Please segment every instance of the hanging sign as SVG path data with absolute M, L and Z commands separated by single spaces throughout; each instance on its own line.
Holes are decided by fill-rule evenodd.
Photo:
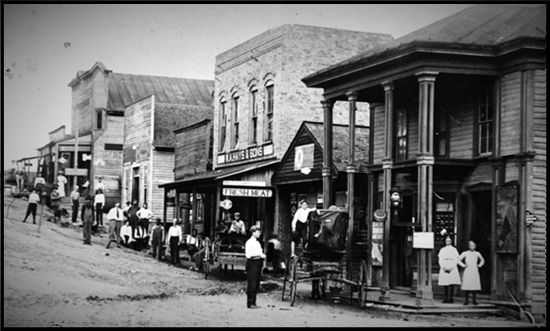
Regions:
M 221 207 L 227 210 L 230 209 L 231 209 L 232 205 L 232 201 L 228 199 L 226 199 L 222 201 L 221 200 L 220 205 Z
M 377 266 L 382 266 L 383 262 L 383 249 L 384 227 L 384 222 L 374 221 L 370 224 L 372 224 L 372 234 L 371 241 L 372 245 L 371 250 L 371 255 L 372 265 Z
M 434 249 L 434 232 L 414 232 L 413 239 L 413 248 L 422 249 Z
M 313 168 L 314 154 L 314 144 L 307 144 L 309 145 L 296 146 L 295 151 L 294 170 L 300 170 L 304 168 Z

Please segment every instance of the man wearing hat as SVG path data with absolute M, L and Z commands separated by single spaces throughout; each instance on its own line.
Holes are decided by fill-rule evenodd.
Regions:
M 232 222 L 231 226 L 229 230 L 229 233 L 234 233 L 246 235 L 246 227 L 244 222 L 240 217 L 240 213 L 235 211 L 234 215 L 235 219 Z
M 94 207 L 92 203 L 93 198 L 88 195 L 85 203 L 82 207 L 81 213 L 81 217 L 83 224 L 83 240 L 84 238 L 83 244 L 92 245 L 91 240 L 92 225 L 94 218 Z
M 258 240 L 261 234 L 260 227 L 258 226 L 252 226 L 250 230 L 252 236 L 247 241 L 245 245 L 245 255 L 247 259 L 246 265 L 247 283 L 247 308 L 254 309 L 260 308 L 260 306 L 256 305 L 256 298 L 260 283 L 261 271 L 263 266 L 263 262 L 266 256 L 263 252 L 260 242 Z

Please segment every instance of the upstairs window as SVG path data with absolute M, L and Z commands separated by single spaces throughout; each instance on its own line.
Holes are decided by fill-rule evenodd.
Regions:
M 232 118 L 233 122 L 233 129 L 231 143 L 231 149 L 235 149 L 238 145 L 239 139 L 239 120 L 238 116 L 239 106 L 239 98 L 238 96 L 234 96 L 232 100 L 233 106 L 233 114 Z
M 444 157 L 448 156 L 448 146 L 447 148 L 448 141 L 448 130 L 447 128 L 448 124 L 446 112 L 442 109 L 440 112 L 436 112 L 434 120 L 434 156 L 440 156 Z
M 226 102 L 223 98 L 220 102 L 219 112 L 220 120 L 219 141 L 219 145 L 218 149 L 220 152 L 224 150 L 226 135 L 227 120 L 226 107 Z
M 264 141 L 273 141 L 273 127 L 274 105 L 274 86 L 271 82 L 271 85 L 266 85 L 266 108 L 264 126 L 265 126 L 264 131 Z
M 257 89 L 253 89 L 250 93 L 250 126 L 249 143 L 252 144 L 256 144 L 257 142 L 257 131 L 258 119 L 257 96 Z
M 395 136 L 394 153 L 395 161 L 399 162 L 407 160 L 408 138 L 408 127 L 407 114 L 406 109 L 401 109 L 396 111 L 395 116 L 395 124 L 394 128 Z
M 96 129 L 102 129 L 102 111 L 103 110 L 100 109 L 96 110 Z
M 477 126 L 478 134 L 477 145 L 478 155 L 490 154 L 493 150 L 493 134 L 494 94 L 492 89 L 484 91 L 480 94 L 479 107 L 477 122 L 478 122 Z

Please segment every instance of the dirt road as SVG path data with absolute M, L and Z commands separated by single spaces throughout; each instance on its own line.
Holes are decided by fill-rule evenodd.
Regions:
M 377 311 L 361 310 L 355 307 L 323 301 L 317 302 L 302 299 L 292 308 L 288 302 L 282 302 L 280 297 L 281 291 L 277 289 L 259 294 L 258 303 L 262 308 L 257 310 L 246 309 L 245 279 L 241 276 L 226 280 L 214 279 L 205 280 L 203 274 L 157 262 L 145 254 L 118 248 L 105 249 L 106 237 L 92 237 L 93 246 L 83 245 L 81 228 L 64 228 L 44 220 L 39 233 L 32 220 L 22 223 L 27 202 L 18 199 L 14 201 L 6 218 L 7 207 L 13 199 L 7 195 L 4 199 L 3 239 L 4 257 L 4 303 L 3 318 L 4 326 L 40 326 L 44 327 L 55 326 L 147 326 L 170 327 L 184 326 L 205 327 L 229 326 L 234 327 L 266 326 L 273 327 L 304 326 L 312 327 L 343 326 L 367 327 L 394 326 L 529 326 L 527 324 L 502 318 L 480 319 L 452 319 L 433 317 L 409 316 Z

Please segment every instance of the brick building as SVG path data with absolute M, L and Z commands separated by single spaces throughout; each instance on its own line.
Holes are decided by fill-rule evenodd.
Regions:
M 499 5 L 476 5 L 381 46 L 309 75 L 302 80 L 310 87 L 322 88 L 327 102 L 339 100 L 370 102 L 371 120 L 368 193 L 369 211 L 370 229 L 381 223 L 383 230 L 383 256 L 380 264 L 371 263 L 374 255 L 369 254 L 369 272 L 374 284 L 383 288 L 381 300 L 391 300 L 390 289 L 409 287 L 420 305 L 433 303 L 433 295 L 443 290 L 436 285 L 439 269 L 437 254 L 449 234 L 459 251 L 466 251 L 468 240 L 474 240 L 486 263 L 481 269 L 481 292 L 494 303 L 517 310 L 507 289 L 537 318 L 544 318 L 546 306 L 546 258 L 544 252 L 546 233 L 546 55 L 545 51 L 546 6 L 530 7 Z M 417 231 L 435 236 L 421 248 L 412 250 L 418 243 L 412 237 Z M 383 223 L 374 221 L 374 208 L 384 210 L 388 219 Z M 396 209 L 391 199 L 396 186 L 400 189 L 401 207 Z
M 213 171 L 198 178 L 191 176 L 163 186 L 167 190 L 206 192 L 214 192 L 209 204 L 214 207 L 210 218 L 211 222 L 229 218 L 238 210 L 248 227 L 259 222 L 266 233 L 278 232 L 280 227 L 276 220 L 291 222 L 278 216 L 276 205 L 278 197 L 271 181 L 274 170 L 303 121 L 322 121 L 323 109 L 319 102 L 323 91 L 309 89 L 299 80 L 305 75 L 393 39 L 388 35 L 300 25 L 284 25 L 265 32 L 216 56 L 213 132 Z M 347 104 L 335 104 L 335 123 L 347 124 Z M 358 124 L 368 125 L 368 107 L 360 104 L 357 119 Z M 231 200 L 231 209 L 220 208 L 220 201 Z M 205 224 L 204 229 L 209 232 L 213 229 Z

